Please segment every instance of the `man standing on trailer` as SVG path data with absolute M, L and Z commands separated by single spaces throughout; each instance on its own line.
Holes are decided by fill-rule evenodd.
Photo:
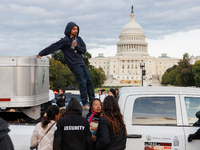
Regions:
M 86 51 L 86 46 L 84 42 L 80 36 L 78 36 L 79 34 L 80 29 L 78 25 L 77 25 L 73 22 L 69 22 L 66 27 L 64 34 L 65 34 L 65 37 L 55 43 L 54 43 L 40 52 L 39 53 L 36 57 L 40 58 L 49 54 L 59 49 L 63 52 L 65 59 L 66 63 L 76 78 L 76 80 L 79 84 L 79 88 L 81 96 L 82 103 L 84 109 L 89 109 L 89 105 L 87 99 L 87 94 L 89 97 L 89 101 L 93 100 L 94 98 L 94 90 L 92 81 L 88 71 L 84 63 L 82 53 L 83 55 Z

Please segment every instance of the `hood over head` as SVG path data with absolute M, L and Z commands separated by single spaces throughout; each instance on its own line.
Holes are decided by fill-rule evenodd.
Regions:
M 67 107 L 66 108 L 66 115 L 77 114 L 78 115 L 82 115 L 82 107 L 78 100 L 77 100 L 73 97 L 72 97 L 69 102 Z
M 78 27 L 78 31 L 77 36 L 78 36 L 80 30 L 78 25 L 77 24 L 73 22 L 69 22 L 66 27 L 65 30 L 64 34 L 67 36 L 70 36 L 70 32 L 73 27 L 76 26 Z
M 11 130 L 8 129 L 8 125 L 1 117 L 0 120 L 0 139 L 6 135 L 7 135 L 7 133 Z

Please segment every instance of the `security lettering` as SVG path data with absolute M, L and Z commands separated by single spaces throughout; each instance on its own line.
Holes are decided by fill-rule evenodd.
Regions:
M 64 126 L 64 131 L 67 130 L 84 130 L 85 126 Z

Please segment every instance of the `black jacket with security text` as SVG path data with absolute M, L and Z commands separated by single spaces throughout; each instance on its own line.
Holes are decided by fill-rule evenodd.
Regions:
M 57 129 L 55 132 L 54 137 L 53 150 L 58 150 L 60 147 L 60 150 L 68 150 L 66 149 L 73 150 L 93 150 L 93 146 L 90 129 L 89 123 L 86 118 L 82 117 L 82 107 L 78 101 L 74 98 L 72 98 L 69 102 L 69 103 L 66 109 L 66 116 L 59 119 L 57 123 Z

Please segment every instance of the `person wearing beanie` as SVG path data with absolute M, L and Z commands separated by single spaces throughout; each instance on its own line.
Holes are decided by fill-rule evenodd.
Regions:
M 108 92 L 108 96 L 112 96 L 116 98 L 117 96 L 116 97 L 116 93 L 115 89 L 110 89 Z

